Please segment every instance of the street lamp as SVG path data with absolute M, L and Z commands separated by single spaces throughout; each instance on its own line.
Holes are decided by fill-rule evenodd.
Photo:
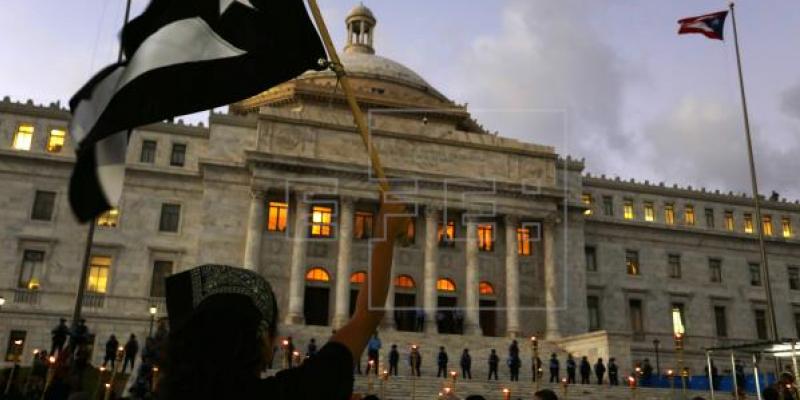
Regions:
M 659 378 L 660 380 L 660 363 L 659 352 L 660 340 L 656 338 L 657 339 L 653 339 L 653 343 L 655 352 L 656 362 L 656 374 Z
M 154 326 L 155 317 L 158 311 L 156 306 L 152 304 L 149 308 L 149 313 L 151 317 L 150 322 L 150 324 L 148 336 L 152 338 L 153 324 Z
M 4 297 L 2 296 L 0 296 L 0 308 L 1 310 L 4 305 L 6 301 Z

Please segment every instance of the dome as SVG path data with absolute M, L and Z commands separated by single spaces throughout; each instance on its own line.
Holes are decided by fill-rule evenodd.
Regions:
M 347 14 L 346 20 L 350 20 L 350 19 L 358 17 L 362 17 L 370 19 L 374 21 L 375 18 L 371 10 L 362 3 L 358 3 L 360 4 L 356 6 Z
M 345 52 L 339 56 L 348 76 L 357 76 L 390 81 L 415 87 L 425 90 L 425 89 L 432 90 L 433 88 L 419 75 L 409 68 L 391 59 L 373 54 L 354 52 Z M 300 78 L 306 77 L 323 76 L 327 75 L 334 76 L 335 72 L 328 70 L 323 71 L 310 71 L 302 75 Z

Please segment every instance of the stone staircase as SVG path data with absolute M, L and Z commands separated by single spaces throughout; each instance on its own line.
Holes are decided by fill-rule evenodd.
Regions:
M 499 371 L 501 376 L 508 376 L 506 361 L 511 340 L 503 337 L 490 337 L 444 334 L 429 335 L 424 333 L 392 331 L 378 331 L 382 344 L 379 362 L 379 370 L 388 369 L 387 356 L 392 344 L 397 344 L 400 355 L 400 375 L 409 374 L 408 354 L 412 345 L 417 345 L 422 357 L 421 375 L 426 376 L 435 376 L 437 369 L 436 362 L 439 346 L 444 346 L 449 358 L 448 369 L 459 370 L 459 361 L 463 349 L 468 347 L 472 360 L 472 371 L 474 376 L 485 378 L 488 374 L 488 359 L 491 349 L 495 349 L 501 361 Z M 331 334 L 330 328 L 310 326 L 281 326 L 279 336 L 292 336 L 296 350 L 304 354 L 308 341 L 314 337 L 319 345 L 325 344 Z M 520 380 L 530 380 L 532 376 L 531 363 L 532 350 L 529 338 L 519 338 L 518 342 L 522 361 Z M 563 365 L 566 358 L 566 352 L 551 342 L 539 340 L 539 354 L 545 366 L 550 354 L 556 352 Z M 366 353 L 361 358 L 362 372 L 366 366 Z M 280 360 L 280 352 L 275 359 Z
M 493 381 L 486 381 L 482 378 L 464 381 L 459 377 L 456 382 L 454 393 L 463 399 L 468 395 L 476 394 L 484 396 L 488 400 L 504 400 L 503 389 L 507 388 L 511 391 L 510 399 L 532 399 L 535 390 L 548 388 L 556 392 L 560 399 L 603 400 L 666 400 L 681 399 L 681 394 L 679 390 L 645 388 L 639 388 L 634 391 L 625 386 L 612 387 L 607 385 L 570 385 L 565 396 L 562 385 L 542 384 L 537 387 L 535 383 L 529 381 L 511 382 L 507 380 Z M 383 385 L 377 377 L 369 377 L 356 375 L 355 392 L 363 394 L 375 394 L 383 400 L 407 400 L 419 399 L 430 400 L 438 398 L 438 394 L 443 392 L 445 387 L 451 387 L 451 381 L 438 378 L 427 377 L 413 378 L 409 376 L 391 376 Z M 701 396 L 706 399 L 710 398 L 707 392 L 688 391 L 685 399 L 690 399 L 696 396 Z M 718 393 L 716 399 L 730 399 L 731 395 Z

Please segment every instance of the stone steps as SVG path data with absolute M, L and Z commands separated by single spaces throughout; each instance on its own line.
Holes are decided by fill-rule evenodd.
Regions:
M 422 355 L 421 372 L 423 376 L 435 376 L 437 369 L 436 362 L 439 346 L 444 346 L 449 356 L 448 369 L 460 371 L 459 362 L 462 350 L 468 347 L 472 360 L 472 371 L 475 376 L 488 376 L 488 358 L 491 350 L 495 348 L 500 359 L 500 374 L 508 374 L 506 360 L 511 339 L 500 337 L 491 337 L 443 334 L 430 334 L 390 330 L 378 332 L 383 346 L 380 353 L 379 370 L 387 369 L 387 356 L 392 344 L 397 344 L 400 355 L 400 374 L 409 373 L 408 356 L 411 345 L 417 345 Z M 331 335 L 331 329 L 327 327 L 305 326 L 288 326 L 280 326 L 279 336 L 292 336 L 296 350 L 304 353 L 309 340 L 314 337 L 319 345 L 324 344 Z M 529 337 L 518 339 L 522 364 L 520 379 L 531 379 L 532 374 L 531 365 L 532 350 Z M 539 354 L 545 365 L 551 353 L 557 353 L 563 365 L 566 358 L 565 351 L 551 342 L 539 340 Z M 366 354 L 361 358 L 362 372 L 366 366 Z M 280 360 L 281 355 L 277 354 L 276 360 Z
M 634 399 L 634 394 L 636 400 L 664 400 L 680 398 L 680 392 L 667 389 L 641 388 L 636 389 L 635 394 L 627 386 L 569 385 L 566 397 L 562 386 L 544 383 L 537 387 L 535 383 L 527 381 L 512 382 L 506 381 L 463 380 L 457 379 L 455 387 L 455 393 L 462 398 L 472 394 L 479 394 L 490 400 L 504 400 L 502 389 L 507 388 L 511 391 L 511 399 L 531 399 L 535 390 L 549 388 L 557 393 L 560 399 L 568 398 L 594 400 L 606 399 L 617 400 L 627 400 Z M 356 375 L 355 392 L 364 394 L 369 393 L 375 394 L 385 400 L 435 399 L 444 388 L 451 386 L 451 382 L 439 378 L 421 377 L 416 379 L 406 376 L 391 377 L 385 383 L 382 391 L 380 380 L 373 376 L 370 389 L 370 382 L 368 377 Z M 697 396 L 708 398 L 708 393 L 702 392 L 688 391 L 686 398 Z M 718 395 L 718 398 L 727 398 L 730 396 Z

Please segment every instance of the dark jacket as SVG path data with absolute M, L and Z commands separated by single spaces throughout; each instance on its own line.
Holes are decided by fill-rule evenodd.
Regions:
M 446 352 L 442 351 L 441 350 L 438 354 L 437 361 L 439 365 L 446 365 L 448 362 L 448 356 Z
M 470 369 L 471 367 L 471 356 L 467 353 L 462 353 L 462 355 L 460 361 L 460 366 L 465 369 Z
M 390 364 L 394 365 L 398 363 L 399 361 L 399 352 L 395 349 L 391 349 L 389 355 L 389 360 Z
M 124 348 L 125 352 L 127 358 L 135 358 L 139 350 L 139 345 L 137 340 L 135 339 L 129 339 Z
M 491 354 L 488 361 L 490 368 L 492 368 L 496 369 L 498 367 L 499 361 L 499 356 L 498 358 L 497 354 Z
M 582 360 L 580 366 L 580 372 L 582 376 L 589 376 L 591 373 L 592 368 L 591 367 L 590 363 L 586 360 Z

